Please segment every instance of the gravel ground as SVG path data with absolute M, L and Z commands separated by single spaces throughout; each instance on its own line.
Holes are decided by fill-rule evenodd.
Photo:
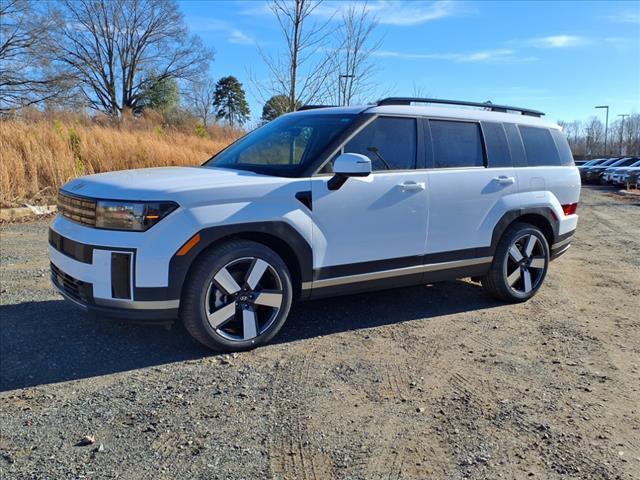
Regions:
M 46 249 L 47 222 L 4 225 L 1 232 L 0 381 L 0 474 L 2 478 L 251 479 L 321 479 L 640 478 L 640 207 L 599 189 L 583 189 L 578 235 L 569 253 L 553 263 L 543 289 L 526 304 L 504 305 L 487 298 L 477 284 L 462 281 L 299 304 L 273 345 L 237 355 L 213 355 L 192 341 L 181 327 L 147 326 L 86 317 L 61 300 L 49 285 Z

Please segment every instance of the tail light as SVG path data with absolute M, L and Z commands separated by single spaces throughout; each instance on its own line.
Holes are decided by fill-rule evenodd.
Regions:
M 566 216 L 572 215 L 576 213 L 578 205 L 577 201 L 576 203 L 564 204 L 562 207 L 565 217 Z

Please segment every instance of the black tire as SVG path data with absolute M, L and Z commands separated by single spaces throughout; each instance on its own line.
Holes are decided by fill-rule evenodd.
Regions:
M 262 244 L 250 241 L 236 240 L 216 246 L 205 253 L 192 268 L 184 285 L 180 308 L 180 316 L 188 332 L 198 341 L 212 350 L 221 351 L 238 351 L 251 349 L 267 343 L 276 335 L 286 320 L 292 303 L 293 292 L 290 274 L 286 264 L 274 251 Z M 268 274 L 266 281 L 279 284 L 268 292 L 281 292 L 281 307 L 258 305 L 258 299 L 246 300 L 253 294 L 259 298 L 260 292 L 256 289 L 249 289 L 248 277 L 258 261 L 266 262 L 268 266 L 261 278 Z M 236 286 L 243 288 L 237 293 L 226 295 L 231 288 L 225 290 L 215 278 L 224 270 L 236 280 Z M 256 337 L 248 338 L 244 314 L 253 311 Z M 229 320 L 215 327 L 208 319 L 222 311 L 225 307 L 225 313 L 232 312 Z M 259 319 L 262 315 L 269 320 L 261 328 Z M 225 306 L 212 309 L 212 301 Z M 248 267 L 246 275 L 242 274 L 241 269 L 246 263 Z M 248 307 L 242 302 L 242 298 L 248 302 Z M 245 338 L 235 338 L 235 332 L 240 336 Z M 235 303 L 235 311 L 231 305 Z M 279 286 L 282 290 L 275 290 Z
M 508 302 L 523 302 L 534 296 L 542 285 L 547 273 L 549 264 L 549 247 L 546 239 L 541 230 L 530 224 L 517 222 L 509 226 L 498 243 L 494 257 L 489 272 L 481 280 L 483 288 L 491 295 L 500 300 Z M 530 236 L 534 237 L 531 256 L 526 255 L 526 248 Z M 522 260 L 516 261 L 518 254 L 522 256 Z M 517 253 L 511 250 L 513 246 L 517 249 Z

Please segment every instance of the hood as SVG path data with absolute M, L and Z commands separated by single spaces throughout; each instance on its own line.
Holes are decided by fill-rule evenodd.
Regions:
M 119 171 L 91 175 L 72 180 L 63 186 L 62 190 L 75 195 L 104 199 L 133 200 L 171 200 L 181 196 L 186 192 L 215 189 L 227 187 L 242 187 L 259 184 L 263 185 L 272 184 L 281 178 L 257 174 L 253 172 L 204 167 L 162 167 Z

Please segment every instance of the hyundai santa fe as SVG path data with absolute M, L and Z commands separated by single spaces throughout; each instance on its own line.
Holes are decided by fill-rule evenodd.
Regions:
M 542 286 L 551 260 L 568 250 L 577 225 L 580 177 L 561 129 L 534 110 L 483 103 L 394 97 L 367 106 L 306 108 L 284 115 L 244 136 L 199 167 L 154 168 L 104 173 L 71 180 L 59 190 L 59 212 L 49 228 L 49 250 L 53 283 L 62 295 L 81 308 L 107 316 L 137 319 L 180 319 L 197 340 L 215 350 L 242 350 L 264 344 L 273 338 L 285 322 L 293 301 L 470 277 L 480 282 L 488 293 L 506 302 L 528 301 Z

